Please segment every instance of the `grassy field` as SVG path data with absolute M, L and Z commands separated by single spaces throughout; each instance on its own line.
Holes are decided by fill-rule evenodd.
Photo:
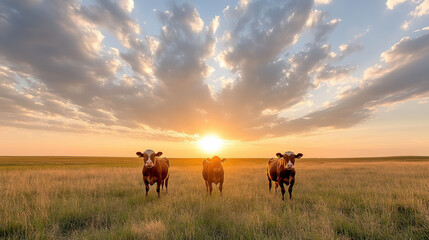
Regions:
M 225 173 L 224 196 L 220 197 L 217 187 L 211 197 L 206 194 L 201 174 L 201 159 L 170 159 L 172 165 L 169 193 L 161 192 L 161 198 L 157 198 L 154 186 L 146 198 L 141 173 L 142 161 L 136 158 L 39 157 L 0 157 L 0 239 L 28 238 L 33 239 L 83 238 L 90 239 L 385 239 L 429 239 L 429 157 L 356 158 L 352 159 L 299 159 L 296 164 L 297 173 L 293 199 L 281 201 L 281 192 L 268 192 L 265 164 L 268 159 L 229 159 L 224 165 Z

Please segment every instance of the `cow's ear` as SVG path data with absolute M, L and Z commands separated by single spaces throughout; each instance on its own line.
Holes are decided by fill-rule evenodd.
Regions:
M 164 153 L 161 152 L 158 152 L 158 154 L 157 152 L 155 156 L 159 157 L 160 156 Z
M 143 157 L 143 154 L 140 152 L 136 152 L 136 155 L 139 157 Z
M 302 153 L 298 153 L 295 157 L 299 159 L 304 155 Z
M 280 158 L 284 156 L 280 153 L 276 153 L 276 155 L 279 159 Z
M 224 162 L 228 159 L 224 158 L 220 161 L 223 162 Z

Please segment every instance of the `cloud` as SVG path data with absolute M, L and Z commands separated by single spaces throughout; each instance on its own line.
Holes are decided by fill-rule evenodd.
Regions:
M 216 41 L 214 36 L 219 18 L 215 17 L 209 26 L 205 30 L 203 22 L 195 8 L 188 4 L 172 5 L 170 10 L 164 12 L 158 11 L 157 14 L 162 25 L 161 35 L 159 39 L 159 45 L 154 57 L 155 75 L 159 83 L 154 89 L 152 100 L 150 106 L 145 106 L 146 109 L 141 109 L 142 115 L 138 114 L 145 123 L 151 126 L 174 130 L 180 132 L 188 132 L 194 133 L 204 128 L 204 124 L 202 110 L 210 109 L 213 102 L 209 88 L 203 81 L 210 71 L 210 67 L 204 62 L 215 53 L 213 51 Z
M 346 128 L 354 125 L 369 118 L 376 109 L 381 106 L 391 105 L 399 102 L 414 99 L 424 98 L 429 91 L 429 70 L 426 63 L 429 61 L 429 34 L 427 34 L 413 39 L 409 38 L 405 38 L 381 55 L 382 62 L 387 65 L 382 74 L 376 75 L 362 86 L 351 90 L 343 94 L 342 98 L 327 108 L 307 115 L 301 118 L 288 121 L 284 120 L 270 129 L 262 129 L 265 131 L 271 131 L 275 132 L 277 136 L 302 132 L 314 129 L 327 127 L 334 128 Z
M 363 45 L 355 41 L 341 45 L 337 55 L 326 41 L 341 21 L 322 11 L 314 9 L 314 2 L 309 0 L 275 1 L 240 1 L 237 6 L 225 8 L 223 18 L 216 16 L 206 22 L 191 4 L 169 3 L 167 10 L 155 12 L 161 25 L 158 34 L 151 36 L 142 32 L 137 21 L 131 17 L 134 1 L 92 1 L 88 5 L 77 1 L 32 1 L 16 0 L 0 2 L 0 100 L 1 126 L 58 131 L 109 133 L 165 139 L 193 139 L 198 135 L 215 132 L 224 138 L 250 140 L 296 133 L 323 127 L 348 127 L 366 119 L 380 106 L 418 97 L 427 90 L 427 71 L 423 66 L 428 59 L 428 34 L 417 38 L 404 38 L 381 55 L 381 62 L 366 71 L 362 86 L 342 93 L 341 98 L 320 110 L 296 119 L 281 117 L 298 108 L 311 108 L 313 100 L 308 97 L 310 92 L 325 83 L 338 84 L 348 78 L 356 67 L 339 63 L 344 57 L 363 49 Z M 221 77 L 215 76 L 220 89 L 216 93 L 206 82 L 212 75 L 215 58 L 224 68 L 220 71 L 228 73 Z M 103 34 L 107 31 L 116 37 L 120 46 L 108 46 Z M 411 79 L 405 85 L 404 78 Z
M 6 1 L 0 9 L 2 18 L 0 29 L 2 36 L 0 40 L 0 51 L 3 61 L 16 71 L 26 73 L 47 86 L 49 90 L 62 97 L 70 99 L 81 105 L 89 104 L 93 95 L 100 91 L 99 82 L 108 79 L 112 79 L 115 74 L 109 64 L 114 59 L 109 56 L 103 56 L 101 52 L 103 36 L 96 27 L 84 21 L 77 13 L 78 7 L 70 1 L 46 2 L 31 3 L 24 1 Z
M 381 57 L 384 62 L 389 64 L 394 65 L 404 62 L 407 62 L 417 58 L 421 58 L 427 53 L 429 45 L 429 33 L 421 36 L 414 39 L 407 37 L 402 38 L 399 42 L 392 46 L 391 49 L 381 54 Z
M 92 5 L 86 6 L 84 5 L 76 10 L 87 20 L 93 23 L 108 29 L 121 41 L 124 46 L 128 48 L 132 46 L 135 48 L 144 48 L 141 43 L 137 38 L 137 36 L 140 32 L 140 28 L 137 22 L 132 19 L 129 14 L 132 10 L 134 6 L 133 0 L 122 0 L 113 2 L 109 0 L 98 0 Z
M 158 45 L 157 39 L 149 36 L 143 37 L 139 36 L 141 32 L 139 24 L 131 18 L 130 14 L 134 6 L 133 0 L 122 0 L 117 2 L 97 0 L 93 5 L 83 6 L 79 7 L 79 12 L 83 17 L 86 20 L 99 27 L 105 28 L 114 34 L 127 50 L 126 52 L 121 52 L 117 55 L 123 60 L 128 63 L 134 72 L 148 79 L 153 78 L 153 73 L 154 69 L 152 60 L 153 56 L 152 56 Z
M 360 51 L 364 48 L 363 47 L 361 43 L 356 43 L 358 44 L 343 44 L 339 46 L 339 48 L 342 54 L 349 54 L 353 52 Z
M 315 4 L 318 5 L 324 5 L 329 4 L 333 1 L 331 0 L 315 0 Z
M 314 84 L 318 84 L 321 82 L 338 82 L 344 79 L 349 77 L 351 72 L 356 69 L 356 66 L 350 66 L 346 67 L 338 66 L 333 66 L 329 64 L 324 65 L 318 69 L 315 79 Z
M 424 1 L 418 0 L 407 0 L 413 4 L 418 4 L 409 14 L 412 18 L 405 21 L 402 23 L 401 28 L 405 30 L 409 29 L 410 24 L 413 22 L 414 18 L 421 17 L 426 15 L 429 14 L 429 0 L 422 0 Z M 401 3 L 408 1 L 406 0 L 387 0 L 386 5 L 389 10 L 393 10 L 395 7 Z
M 389 10 L 393 10 L 396 6 L 402 3 L 408 1 L 406 0 L 387 0 L 386 5 Z
M 429 31 L 429 26 L 425 27 L 424 27 L 420 29 L 413 31 L 416 32 L 425 31 Z
M 412 20 L 406 20 L 406 22 L 405 20 L 401 26 L 402 29 L 404 30 L 408 30 L 410 25 L 412 22 Z
M 264 1 L 247 3 L 245 10 L 238 8 L 229 10 L 234 19 L 227 19 L 235 24 L 224 39 L 225 50 L 221 53 L 221 63 L 237 75 L 233 86 L 229 85 L 220 92 L 218 99 L 218 103 L 223 106 L 219 114 L 224 124 L 227 128 L 226 132 L 232 136 L 239 136 L 243 139 L 253 139 L 276 134 L 269 132 L 260 132 L 267 126 L 271 126 L 276 123 L 278 117 L 276 113 L 286 110 L 303 101 L 306 94 L 317 86 L 319 81 L 334 78 L 332 71 L 336 71 L 338 74 L 351 71 L 351 69 L 335 66 L 327 65 L 324 72 L 320 72 L 318 82 L 314 81 L 314 77 L 322 66 L 332 60 L 330 45 L 324 43 L 329 35 L 340 22 L 340 19 L 330 19 L 326 13 L 312 9 L 313 5 L 312 1 L 292 1 L 285 3 L 270 4 Z M 302 33 L 308 29 L 314 34 L 313 42 L 307 44 L 305 49 L 287 58 L 281 55 L 298 41 Z M 327 68 L 331 68 L 331 76 L 329 77 Z
M 309 52 L 303 52 L 292 60 L 297 69 L 292 73 L 293 77 L 288 79 L 285 73 L 289 71 L 291 67 L 289 63 L 283 59 L 277 59 L 278 55 L 296 42 L 304 29 L 312 8 L 312 1 L 292 1 L 288 3 L 279 3 L 273 4 L 263 1 L 248 3 L 245 9 L 235 8 L 230 21 L 234 23 L 229 33 L 230 37 L 224 42 L 225 48 L 221 55 L 225 66 L 238 74 L 234 85 L 230 88 L 225 88 L 219 93 L 218 103 L 221 108 L 218 112 L 219 119 L 226 127 L 225 134 L 232 136 L 242 136 L 242 138 L 252 138 L 254 129 L 269 121 L 273 117 L 262 114 L 265 109 L 281 109 L 299 102 L 311 83 L 306 79 L 305 74 L 298 76 L 296 72 L 306 67 L 310 68 L 318 61 L 311 58 L 304 58 Z M 319 48 L 315 46 L 308 49 L 311 54 L 319 54 Z M 239 128 L 236 126 L 244 126 Z
M 2 35 L 0 39 L 0 63 L 5 67 L 16 73 L 13 79 L 20 79 L 21 84 L 17 84 L 14 88 L 22 88 L 25 94 L 32 97 L 32 101 L 39 98 L 38 105 L 31 105 L 21 106 L 22 114 L 32 113 L 34 118 L 39 117 L 41 121 L 32 120 L 27 123 L 42 122 L 44 114 L 51 115 L 58 114 L 66 118 L 77 118 L 87 123 L 119 124 L 110 117 L 113 110 L 106 107 L 104 99 L 112 97 L 112 99 L 129 94 L 134 95 L 138 93 L 134 86 L 116 84 L 119 80 L 117 74 L 121 67 L 117 55 L 112 51 L 103 51 L 103 37 L 97 25 L 87 19 L 82 13 L 82 6 L 73 1 L 41 1 L 35 2 L 15 1 L 0 2 L 0 31 Z M 75 112 L 79 112 L 75 117 L 69 114 Z M 143 85 L 139 91 L 143 91 L 147 87 Z M 17 117 L 20 115 L 11 115 L 11 118 Z M 11 98 L 5 99 L 1 99 L 10 102 Z
M 429 0 L 425 0 L 419 4 L 410 14 L 413 16 L 418 17 L 422 17 L 420 16 L 427 15 L 429 12 Z

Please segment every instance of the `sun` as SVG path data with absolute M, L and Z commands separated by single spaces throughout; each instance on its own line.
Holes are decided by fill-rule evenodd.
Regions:
M 198 142 L 200 146 L 204 151 L 209 153 L 213 153 L 217 151 L 221 148 L 223 144 L 223 140 L 222 140 L 216 136 L 212 136 L 214 135 L 210 136 L 207 136 L 198 141 Z

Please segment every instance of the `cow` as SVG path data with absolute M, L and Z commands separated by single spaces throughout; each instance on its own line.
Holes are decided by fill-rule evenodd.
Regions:
M 142 170 L 143 180 L 146 190 L 146 196 L 148 195 L 149 185 L 152 185 L 157 182 L 157 186 L 156 190 L 158 194 L 158 197 L 160 197 L 160 186 L 164 187 L 165 183 L 166 192 L 168 192 L 169 171 L 170 165 L 168 158 L 160 158 L 162 152 L 155 153 L 152 149 L 147 149 L 144 153 L 138 152 L 135 154 L 139 157 L 143 158 L 144 162 L 144 165 Z
M 291 200 L 292 196 L 292 192 L 293 186 L 295 182 L 295 177 L 296 171 L 294 167 L 295 161 L 296 159 L 300 159 L 303 155 L 302 153 L 295 154 L 293 151 L 288 151 L 283 154 L 279 153 L 276 153 L 277 159 L 273 158 L 270 159 L 267 164 L 267 174 L 269 186 L 269 191 L 271 191 L 272 185 L 273 180 L 276 184 L 276 190 L 279 184 L 280 185 L 282 194 L 282 200 L 284 200 L 285 189 L 283 184 L 289 185 L 288 191 Z
M 223 168 L 222 163 L 226 161 L 226 159 L 221 159 L 217 156 L 215 156 L 210 159 L 208 158 L 203 161 L 203 166 L 202 175 L 205 182 L 207 192 L 209 191 L 211 196 L 211 194 L 213 189 L 212 187 L 212 183 L 216 184 L 216 186 L 219 182 L 219 188 L 221 196 L 222 196 L 222 190 L 224 179 L 224 172 Z

